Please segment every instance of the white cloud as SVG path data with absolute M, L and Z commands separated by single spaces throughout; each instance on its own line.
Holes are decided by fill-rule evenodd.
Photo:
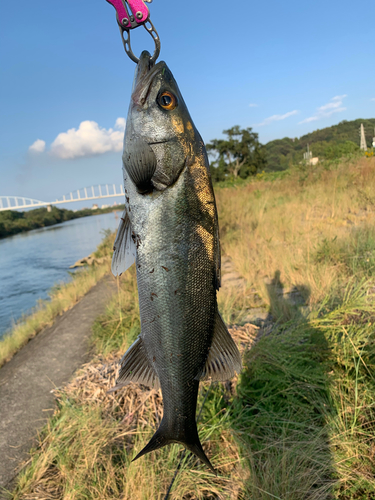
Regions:
M 372 98 L 369 100 L 374 101 L 375 101 L 375 98 Z
M 250 103 L 249 106 L 250 107 L 258 107 L 258 105 L 254 103 Z
M 78 129 L 73 128 L 59 134 L 51 145 L 50 153 L 62 159 L 72 159 L 80 157 L 97 155 L 112 151 L 117 152 L 121 152 L 123 145 L 123 134 L 125 127 L 125 118 L 120 117 L 116 120 L 114 128 L 107 129 L 99 127 L 98 123 L 86 120 L 80 123 Z
M 333 101 L 342 101 L 346 96 L 347 98 L 347 94 L 343 94 L 345 95 L 336 96 L 331 99 Z
M 45 141 L 38 139 L 29 147 L 29 151 L 33 153 L 41 153 L 45 151 L 46 144 Z
M 123 132 L 125 131 L 125 128 L 126 122 L 125 118 L 121 117 L 117 118 L 117 119 L 115 123 L 115 127 L 114 128 Z
M 344 95 L 336 96 L 331 99 L 330 102 L 320 107 L 318 107 L 316 113 L 312 116 L 303 120 L 298 124 L 308 123 L 324 118 L 330 117 L 332 114 L 345 111 L 347 108 L 343 106 L 343 99 L 348 96 L 346 94 Z
M 283 120 L 291 116 L 298 114 L 300 112 L 297 110 L 293 110 L 293 111 L 285 113 L 284 115 L 271 115 L 273 116 L 267 118 L 262 122 L 254 126 L 261 126 L 268 125 L 273 122 Z

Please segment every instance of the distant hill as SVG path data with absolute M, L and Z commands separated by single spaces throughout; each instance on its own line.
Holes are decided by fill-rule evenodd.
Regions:
M 375 125 L 375 118 L 371 119 L 359 119 L 351 121 L 343 121 L 336 125 L 312 132 L 301 137 L 293 139 L 287 138 L 271 141 L 266 144 L 267 160 L 267 170 L 271 171 L 287 169 L 291 164 L 302 161 L 304 152 L 306 152 L 308 144 L 313 156 L 322 159 L 332 159 L 359 150 L 360 136 L 359 132 L 361 123 L 363 123 L 365 131 L 367 145 L 370 149 L 372 145 L 372 140 L 375 135 L 374 131 Z
M 0 211 L 0 238 L 2 238 L 41 227 L 45 227 L 57 224 L 70 220 L 82 217 L 107 213 L 116 210 L 123 210 L 125 205 L 119 205 L 115 207 L 111 206 L 103 209 L 98 209 L 94 210 L 86 208 L 73 212 L 73 211 L 52 206 L 50 211 L 46 208 L 40 208 L 31 210 L 24 212 L 13 210 Z

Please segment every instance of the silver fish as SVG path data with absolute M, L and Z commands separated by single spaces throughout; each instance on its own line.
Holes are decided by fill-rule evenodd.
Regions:
M 218 311 L 216 293 L 220 286 L 220 247 L 216 206 L 205 146 L 193 123 L 173 75 L 164 61 L 153 65 L 150 61 L 150 54 L 144 51 L 137 66 L 125 131 L 123 161 L 125 207 L 114 246 L 112 269 L 114 275 L 121 275 L 135 260 L 136 264 L 142 333 L 123 356 L 116 390 L 131 381 L 162 389 L 164 412 L 161 424 L 148 444 L 134 459 L 171 443 L 181 443 L 198 457 L 215 473 L 201 446 L 196 425 L 196 405 L 200 380 L 227 380 L 241 370 L 240 354 Z

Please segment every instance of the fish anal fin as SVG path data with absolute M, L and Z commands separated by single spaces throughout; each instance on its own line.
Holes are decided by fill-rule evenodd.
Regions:
M 158 377 L 153 367 L 147 357 L 146 352 L 141 337 L 138 337 L 126 352 L 120 362 L 121 366 L 118 378 L 116 381 L 116 386 L 109 391 L 112 392 L 117 390 L 131 382 L 142 384 L 154 389 L 158 390 L 160 386 Z
M 132 236 L 132 231 L 129 217 L 126 208 L 122 214 L 114 245 L 114 250 L 111 269 L 114 276 L 119 276 L 125 272 L 135 261 L 136 257 L 136 247 L 131 236 Z
M 215 328 L 212 343 L 206 363 L 203 369 L 196 378 L 198 380 L 226 381 L 235 376 L 235 374 L 240 372 L 242 368 L 241 356 L 235 343 L 230 334 L 218 311 L 216 314 Z

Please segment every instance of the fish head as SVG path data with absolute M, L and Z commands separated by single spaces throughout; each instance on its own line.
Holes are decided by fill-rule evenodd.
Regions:
M 154 65 L 148 52 L 144 50 L 136 69 L 125 135 L 123 160 L 125 168 L 140 192 L 147 192 L 154 189 L 161 191 L 174 184 L 186 164 L 193 162 L 195 156 L 202 148 L 202 140 L 191 119 L 190 115 L 174 77 L 165 62 L 160 62 Z

